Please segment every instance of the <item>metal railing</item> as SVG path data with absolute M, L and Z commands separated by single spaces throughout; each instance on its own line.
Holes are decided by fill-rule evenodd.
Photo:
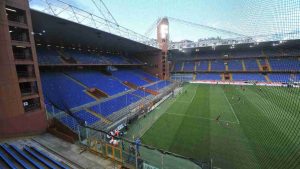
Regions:
M 45 13 L 74 22 L 106 32 L 116 35 L 153 47 L 158 48 L 158 44 L 155 39 L 151 39 L 145 36 L 135 32 L 129 29 L 119 25 L 111 21 L 101 17 L 82 9 L 80 9 L 63 1 L 59 0 L 31 0 L 30 3 L 30 8 Z

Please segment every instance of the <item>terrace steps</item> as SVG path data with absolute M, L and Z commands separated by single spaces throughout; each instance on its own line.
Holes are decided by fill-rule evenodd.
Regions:
M 60 59 L 60 61 L 61 59 L 63 63 L 68 64 L 77 64 L 76 58 L 75 60 L 72 56 L 61 51 L 56 51 L 59 53 Z
M 172 65 L 171 70 L 172 71 L 174 71 L 175 65 L 175 61 Z
M 197 71 L 197 64 L 201 63 L 199 62 L 195 62 L 194 65 L 194 71 Z M 195 80 L 195 79 L 194 78 L 194 80 Z
M 126 81 L 123 81 L 125 82 L 121 82 L 126 86 L 129 87 L 129 88 L 137 90 L 138 88 L 138 86 L 130 82 Z
M 86 93 L 92 97 L 93 97 L 97 100 L 101 100 L 100 99 L 109 97 L 109 95 L 105 92 L 97 88 L 88 88 L 90 89 L 86 90 Z
M 62 59 L 61 55 L 62 57 L 63 53 L 59 51 L 55 51 L 57 50 L 54 51 L 58 53 L 58 54 L 57 58 L 62 62 L 60 63 L 67 64 L 69 63 L 67 62 L 63 59 Z
M 227 64 L 225 64 L 225 71 L 228 71 L 230 69 L 228 68 L 228 61 Z M 224 62 L 225 63 L 225 62 Z
M 265 59 L 265 62 L 268 67 L 269 71 L 272 71 L 272 69 L 268 59 Z
M 86 108 L 85 110 L 95 116 L 99 118 L 106 124 L 110 124 L 113 122 L 111 121 L 105 117 L 100 114 L 97 113 L 91 110 Z
M 208 61 L 208 70 L 210 73 L 211 69 L 211 61 Z
M 257 60 L 256 58 L 256 62 L 258 66 L 260 71 L 264 70 L 263 69 L 261 64 L 258 58 Z
M 141 76 L 142 80 L 144 80 L 149 83 L 152 83 L 153 81 L 145 77 L 142 77 Z
M 243 69 L 243 71 L 246 71 L 246 66 L 244 60 L 241 60 Z
M 84 84 L 76 79 L 65 73 L 62 73 L 71 80 L 78 84 L 79 85 L 85 88 L 86 89 L 90 88 Z
M 268 74 L 264 75 L 265 79 L 267 82 L 271 82 L 271 81 L 268 75 L 266 75 Z

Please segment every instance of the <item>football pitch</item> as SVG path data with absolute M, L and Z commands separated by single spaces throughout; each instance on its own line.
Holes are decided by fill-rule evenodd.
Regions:
M 208 161 L 212 160 L 214 168 L 236 169 L 245 168 L 295 168 L 299 167 L 299 163 L 300 113 L 300 88 L 270 87 L 250 86 L 218 85 L 188 84 L 183 87 L 182 93 L 162 103 L 154 112 L 162 114 L 157 119 L 153 120 L 150 127 L 142 134 L 142 143 L 161 149 L 203 161 Z M 143 119 L 145 126 L 148 119 Z

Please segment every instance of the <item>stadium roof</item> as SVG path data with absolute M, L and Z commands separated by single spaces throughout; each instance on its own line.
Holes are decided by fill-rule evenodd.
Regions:
M 77 23 L 47 14 L 31 9 L 31 14 L 34 34 L 36 43 L 56 45 L 67 47 L 77 47 L 84 48 L 97 49 L 105 51 L 118 52 L 136 52 L 155 51 L 159 51 L 159 49 L 128 39 L 115 35 Z

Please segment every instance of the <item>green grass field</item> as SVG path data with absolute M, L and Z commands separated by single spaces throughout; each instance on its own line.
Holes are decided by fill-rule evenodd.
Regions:
M 183 93 L 165 102 L 156 109 L 153 114 L 157 112 L 161 114 L 154 123 L 148 130 L 141 134 L 143 143 L 182 155 L 204 161 L 208 161 L 212 159 L 214 168 L 236 169 L 245 168 L 299 168 L 300 124 L 300 90 L 294 88 L 272 87 L 245 86 L 245 92 L 239 86 L 227 85 L 211 85 L 189 84 L 184 86 Z M 216 120 L 219 115 L 219 121 Z

